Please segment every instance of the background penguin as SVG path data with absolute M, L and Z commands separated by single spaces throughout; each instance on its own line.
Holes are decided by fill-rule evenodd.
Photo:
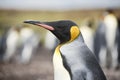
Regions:
M 8 33 L 7 33 L 9 29 L 10 28 L 6 28 L 3 26 L 4 27 L 0 27 L 5 31 L 1 33 L 3 34 L 0 35 L 0 62 L 4 61 L 3 60 L 4 55 L 6 50 L 7 45 L 6 44 L 7 37 Z
M 59 42 L 57 38 L 49 31 L 47 31 L 45 38 L 44 44 L 45 48 L 49 49 L 50 51 L 54 52 L 55 49 Z
M 40 34 L 38 38 L 37 32 L 36 34 L 33 29 L 29 27 L 24 26 L 24 27 L 21 28 L 20 32 L 21 46 L 22 46 L 21 55 L 20 60 L 19 58 L 20 63 L 25 63 L 23 64 L 29 63 L 33 54 L 33 51 L 34 53 L 37 48 L 39 44 L 40 40 Z
M 92 20 L 88 19 L 90 20 L 88 20 L 80 26 L 80 30 L 83 36 L 85 42 L 89 49 L 93 52 L 93 36 L 94 30 L 93 32 L 94 28 L 93 30 L 93 24 Z
M 25 21 L 25 23 L 28 23 L 40 26 L 51 31 L 60 41 L 60 43 L 57 47 L 53 56 L 54 72 L 54 80 L 106 80 L 105 76 L 96 59 L 94 55 L 88 48 L 84 42 L 83 38 L 78 27 L 74 22 L 67 20 L 63 20 L 59 21 L 48 22 L 30 21 Z
M 111 10 L 107 10 L 105 13 L 104 20 L 104 22 L 106 26 L 106 34 L 105 34 L 107 46 L 107 55 L 108 53 L 107 57 L 109 61 L 110 57 L 111 57 L 111 66 L 110 64 L 111 68 L 115 68 L 117 65 L 117 54 L 118 56 L 117 49 L 117 44 L 115 44 L 116 34 L 118 23 L 117 22 L 117 18 L 114 14 L 114 12 L 110 9 Z
M 116 40 L 117 48 L 118 54 L 118 58 L 117 59 L 118 63 L 117 67 L 119 70 L 120 66 L 120 17 L 117 19 L 118 23 L 117 31 Z
M 13 27 L 8 31 L 6 41 L 6 49 L 5 53 L 3 57 L 3 61 L 6 62 L 10 62 L 8 61 L 12 60 L 13 57 L 15 53 L 19 43 L 19 35 L 20 29 L 15 27 Z
M 98 26 L 94 35 L 94 42 L 93 40 L 94 44 L 94 47 L 93 45 L 94 52 L 97 58 L 97 59 L 102 67 L 106 67 L 106 60 L 107 50 L 106 37 L 105 39 L 106 30 L 106 26 L 102 20 L 101 20 L 98 25 Z
M 105 12 L 104 13 L 101 17 L 97 28 L 95 33 L 94 40 L 94 52 L 96 55 L 99 61 L 103 68 L 104 67 L 111 68 L 115 69 L 118 63 L 117 60 L 117 54 L 118 56 L 117 47 L 116 37 L 117 25 L 117 21 L 116 17 L 111 10 L 109 10 Z

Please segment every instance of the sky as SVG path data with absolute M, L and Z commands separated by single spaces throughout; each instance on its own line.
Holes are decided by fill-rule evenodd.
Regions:
M 0 9 L 12 9 L 27 10 L 64 10 L 79 9 L 94 9 L 109 8 L 120 8 L 120 0 L 0 0 Z

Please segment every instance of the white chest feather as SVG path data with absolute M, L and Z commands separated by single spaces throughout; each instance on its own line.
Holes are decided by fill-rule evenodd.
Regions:
M 65 68 L 63 64 L 63 61 L 61 55 L 59 51 L 59 46 L 58 46 L 55 51 L 53 58 L 54 72 L 54 80 L 70 80 L 70 76 L 69 73 Z

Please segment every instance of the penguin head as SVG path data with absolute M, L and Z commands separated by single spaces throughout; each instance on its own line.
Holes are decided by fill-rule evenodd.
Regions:
M 44 22 L 29 20 L 31 21 L 24 21 L 24 23 L 29 23 L 35 25 L 40 26 L 52 32 L 60 41 L 60 43 L 65 43 L 71 41 L 72 41 L 79 36 L 80 32 L 79 28 L 78 28 L 77 24 L 76 24 L 72 21 L 68 20 L 64 20 L 49 22 Z

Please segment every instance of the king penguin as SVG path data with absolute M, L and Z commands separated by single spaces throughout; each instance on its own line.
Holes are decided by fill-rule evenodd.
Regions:
M 35 25 L 40 26 L 50 31 L 60 40 L 60 44 L 57 46 L 53 55 L 53 59 L 54 73 L 54 80 L 106 80 L 106 78 L 101 68 L 94 55 L 89 49 L 84 42 L 82 35 L 77 25 L 77 24 L 72 21 L 68 20 L 64 20 L 48 22 L 44 22 L 29 20 L 30 21 L 26 20 L 28 21 L 24 21 L 24 23 L 27 23 Z

